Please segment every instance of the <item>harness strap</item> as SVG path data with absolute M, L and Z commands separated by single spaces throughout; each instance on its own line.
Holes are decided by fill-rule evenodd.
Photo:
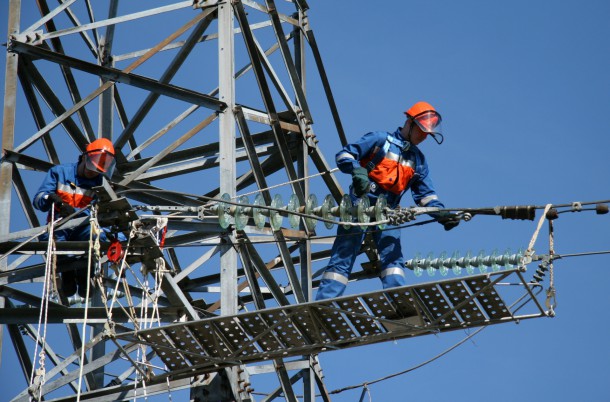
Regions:
M 388 152 L 391 144 L 398 146 L 402 153 L 410 148 L 410 142 L 399 139 L 390 134 L 386 136 L 386 140 L 382 148 L 378 150 L 372 158 L 366 165 L 367 172 L 369 173 L 381 162 Z

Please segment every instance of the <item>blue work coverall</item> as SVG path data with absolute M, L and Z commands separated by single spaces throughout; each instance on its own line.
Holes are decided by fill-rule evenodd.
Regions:
M 355 167 L 364 167 L 368 168 L 371 187 L 367 195 L 372 206 L 380 194 L 386 194 L 389 207 L 394 208 L 398 205 L 403 194 L 410 188 L 415 202 L 418 206 L 445 208 L 443 203 L 439 201 L 430 178 L 427 164 L 423 153 L 415 146 L 404 140 L 399 129 L 394 132 L 370 132 L 355 142 L 347 145 L 336 154 L 337 167 L 343 172 L 350 175 Z M 346 229 L 339 224 L 336 238 L 332 247 L 330 261 L 324 273 L 316 295 L 316 301 L 341 296 L 345 289 L 356 258 L 365 235 L 365 229 L 357 226 Z M 404 263 L 400 239 L 400 230 L 379 231 L 369 227 L 377 247 L 381 263 L 380 278 L 384 288 L 388 288 L 405 285 Z M 354 203 L 357 199 L 350 185 L 350 195 Z
M 77 175 L 78 163 L 57 165 L 50 169 L 33 199 L 33 206 L 44 212 L 49 211 L 48 220 L 50 219 L 50 209 L 53 203 L 47 198 L 50 194 L 54 193 L 60 196 L 63 202 L 68 204 L 76 209 L 80 209 L 89 205 L 95 197 L 95 193 L 91 189 L 102 184 L 103 179 L 101 175 L 91 179 Z M 64 292 L 68 297 L 76 293 L 78 284 L 78 292 L 80 296 L 85 297 L 86 274 L 80 270 L 62 272 L 62 284 Z M 90 226 L 87 222 L 73 228 L 54 230 L 54 237 L 56 241 L 90 241 Z M 103 230 L 99 238 L 103 241 L 109 240 Z M 40 236 L 43 241 L 48 239 L 48 235 Z M 88 209 L 82 212 L 88 214 Z

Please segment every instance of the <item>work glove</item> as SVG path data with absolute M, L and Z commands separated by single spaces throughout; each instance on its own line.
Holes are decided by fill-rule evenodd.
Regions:
M 441 224 L 442 224 L 445 230 L 448 231 L 458 226 L 460 222 L 460 220 L 457 214 L 452 212 L 441 212 L 437 218 L 437 221 Z
M 370 187 L 370 182 L 368 176 L 368 172 L 366 168 L 360 167 L 355 167 L 352 172 L 352 185 L 355 196 L 359 198 L 368 192 Z
M 47 199 L 54 205 L 57 210 L 59 215 L 64 218 L 74 213 L 75 209 L 70 205 L 64 202 L 57 194 L 53 193 L 54 194 L 49 194 Z

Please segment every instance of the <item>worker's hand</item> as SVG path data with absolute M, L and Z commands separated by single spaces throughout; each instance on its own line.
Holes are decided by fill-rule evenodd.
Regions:
M 458 215 L 454 213 L 450 212 L 441 212 L 441 213 L 437 219 L 440 224 L 442 224 L 445 230 L 448 231 L 458 226 L 460 222 L 460 219 Z
M 359 198 L 368 192 L 370 187 L 370 182 L 368 176 L 368 172 L 366 168 L 360 167 L 355 167 L 352 172 L 352 185 L 355 195 Z
M 55 193 L 54 193 L 47 195 L 47 199 L 51 204 L 55 204 L 58 206 L 62 204 L 63 202 L 63 201 L 60 196 Z
M 72 215 L 75 211 L 74 207 L 66 203 L 63 203 L 58 206 L 58 212 L 61 217 L 64 218 L 70 215 Z
M 58 214 L 63 218 L 67 217 L 75 212 L 75 209 L 70 205 L 66 203 L 62 200 L 60 196 L 54 193 L 48 195 L 47 199 L 54 205 L 56 209 Z

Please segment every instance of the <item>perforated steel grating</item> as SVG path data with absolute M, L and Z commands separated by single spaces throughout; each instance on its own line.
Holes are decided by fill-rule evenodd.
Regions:
M 398 339 L 429 333 L 510 321 L 521 318 L 512 313 L 495 287 L 495 283 L 517 271 L 506 271 L 496 273 L 390 289 L 360 295 L 244 313 L 233 316 L 215 317 L 132 333 L 116 335 L 120 339 L 146 343 L 152 347 L 170 370 L 194 370 L 202 372 L 223 366 L 268 360 L 276 358 L 318 353 L 326 350 L 343 348 Z

